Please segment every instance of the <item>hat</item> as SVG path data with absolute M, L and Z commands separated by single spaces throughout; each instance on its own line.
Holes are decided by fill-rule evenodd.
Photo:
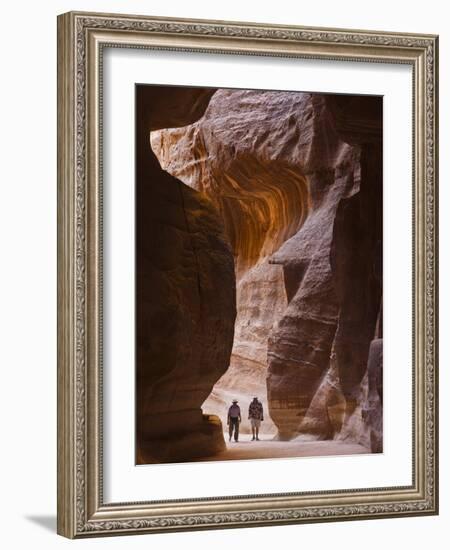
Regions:
M 238 400 L 237 399 L 233 399 L 232 402 L 234 403 L 238 403 Z

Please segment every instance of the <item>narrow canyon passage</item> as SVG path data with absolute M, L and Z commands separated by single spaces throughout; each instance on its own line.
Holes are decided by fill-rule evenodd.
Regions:
M 139 180 L 141 184 L 142 253 L 139 305 L 144 329 L 138 338 L 139 366 L 138 426 L 142 427 L 137 462 L 234 459 L 380 452 L 382 448 L 382 187 L 381 98 L 249 90 L 156 88 L 142 93 L 143 110 L 151 114 L 157 108 L 156 122 L 142 124 L 142 144 L 146 165 Z M 258 444 L 248 442 L 251 431 L 247 415 L 249 403 L 255 395 L 262 401 L 265 411 Z M 232 399 L 238 399 L 242 414 L 240 443 L 228 444 L 226 417 Z M 156 235 L 153 248 L 149 249 L 148 234 Z
M 267 360 L 269 335 L 277 319 L 281 318 L 288 304 L 283 267 L 270 262 L 271 256 L 281 245 L 298 232 L 309 213 L 310 199 L 307 179 L 286 159 L 272 159 L 265 154 L 270 133 L 256 137 L 249 135 L 249 130 L 255 127 L 254 117 L 265 108 L 280 110 L 279 95 L 233 90 L 219 90 L 214 95 L 203 118 L 196 124 L 181 128 L 152 132 L 151 139 L 152 148 L 161 163 L 162 168 L 202 194 L 206 195 L 218 211 L 233 252 L 236 277 L 236 317 L 233 346 L 229 368 L 214 386 L 210 395 L 202 405 L 203 413 L 217 415 L 226 429 L 227 411 L 233 399 L 238 399 L 242 412 L 241 433 L 252 433 L 247 413 L 251 399 L 256 395 L 264 405 L 265 419 L 261 426 L 261 433 L 276 437 L 278 429 L 270 417 L 267 393 Z M 291 105 L 289 113 L 291 132 L 280 144 L 293 143 L 299 138 Z M 247 142 L 247 148 L 243 151 L 238 150 Z M 278 141 L 275 134 L 272 139 Z

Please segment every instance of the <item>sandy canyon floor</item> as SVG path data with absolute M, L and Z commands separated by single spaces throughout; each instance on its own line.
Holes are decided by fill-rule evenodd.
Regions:
M 201 458 L 197 461 L 214 461 L 237 460 L 269 458 L 282 458 L 305 457 L 350 455 L 359 454 L 367 454 L 371 451 L 361 445 L 337 441 L 300 441 L 296 440 L 292 441 L 277 441 L 273 440 L 271 435 L 260 435 L 260 441 L 251 441 L 251 436 L 244 433 L 238 442 L 228 442 L 228 434 L 224 434 L 227 447 L 225 451 L 210 457 Z

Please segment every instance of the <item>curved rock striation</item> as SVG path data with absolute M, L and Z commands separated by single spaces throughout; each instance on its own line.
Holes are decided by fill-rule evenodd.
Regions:
M 298 129 L 294 123 L 294 116 L 284 112 L 285 106 L 273 102 L 274 93 L 259 93 L 259 113 L 253 110 L 255 92 L 218 90 L 201 121 L 188 127 L 151 133 L 151 145 L 164 169 L 195 189 L 206 194 L 219 211 L 236 260 L 236 271 L 238 278 L 261 260 L 270 255 L 287 239 L 296 233 L 308 214 L 309 206 L 309 193 L 307 181 L 297 168 L 293 158 L 289 158 L 276 148 L 276 143 L 296 142 Z M 271 128 L 275 117 L 288 116 L 287 123 L 291 125 L 290 136 L 285 136 L 282 120 L 277 133 Z M 273 147 L 268 149 L 268 131 L 273 131 Z
M 322 438 L 349 438 L 359 442 L 367 440 L 366 424 L 375 415 L 363 415 L 367 399 L 367 364 L 371 340 L 380 335 L 381 279 L 381 125 L 378 112 L 379 98 L 357 99 L 353 96 L 329 96 L 307 93 L 233 90 L 218 90 L 213 96 L 202 118 L 187 127 L 152 132 L 151 145 L 163 169 L 209 198 L 219 214 L 235 258 L 238 309 L 230 368 L 215 386 L 203 409 L 223 413 L 228 399 L 237 394 L 245 400 L 245 395 L 258 391 L 268 407 L 279 438 L 290 439 L 300 436 Z

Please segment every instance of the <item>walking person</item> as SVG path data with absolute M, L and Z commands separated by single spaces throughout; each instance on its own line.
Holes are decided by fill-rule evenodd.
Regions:
M 261 423 L 264 420 L 263 415 L 263 404 L 259 401 L 257 397 L 254 397 L 252 402 L 250 403 L 248 417 L 251 423 L 252 433 L 252 441 L 256 440 L 259 441 L 259 431 Z
M 236 399 L 234 399 L 231 406 L 229 407 L 227 420 L 227 424 L 229 427 L 229 441 L 231 441 L 234 431 L 234 439 L 236 443 L 238 441 L 239 433 L 239 425 L 241 421 L 241 413 L 240 408 Z

